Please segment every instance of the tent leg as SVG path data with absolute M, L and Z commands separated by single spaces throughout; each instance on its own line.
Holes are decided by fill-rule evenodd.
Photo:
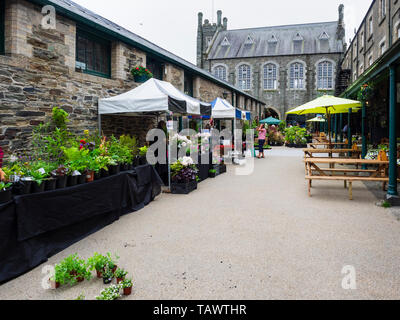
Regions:
M 99 135 L 101 138 L 102 134 L 102 129 L 101 118 L 101 114 L 99 114 L 98 117 L 98 125 Z

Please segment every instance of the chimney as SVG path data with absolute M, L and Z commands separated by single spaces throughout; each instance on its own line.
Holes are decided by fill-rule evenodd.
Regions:
M 222 12 L 223 11 L 219 10 L 217 12 L 217 26 L 220 27 L 222 26 Z
M 228 19 L 225 17 L 223 20 L 223 28 L 226 32 L 227 29 Z

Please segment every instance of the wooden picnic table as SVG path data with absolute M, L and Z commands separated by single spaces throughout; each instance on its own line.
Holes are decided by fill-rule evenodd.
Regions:
M 333 156 L 333 154 L 350 153 L 351 153 L 358 157 L 362 154 L 361 150 L 351 149 L 321 149 L 307 148 L 302 150 L 305 154 L 305 157 L 313 157 L 314 154 L 328 154 L 331 159 Z
M 345 143 L 337 143 L 321 142 L 318 142 L 314 143 L 309 143 L 310 148 L 314 148 L 317 149 L 317 147 L 321 147 L 320 146 L 328 148 L 332 148 L 334 146 L 346 146 L 349 144 Z
M 352 183 L 356 181 L 374 181 L 383 183 L 383 188 L 384 190 L 389 180 L 388 171 L 389 161 L 343 158 L 306 158 L 304 159 L 306 166 L 306 180 L 308 180 L 308 193 L 311 198 L 312 180 L 339 181 L 344 181 L 344 187 L 347 188 L 347 182 L 349 185 L 349 199 L 353 201 L 352 187 Z M 354 165 L 358 167 L 355 169 L 347 168 L 335 169 L 334 166 L 338 164 L 349 165 Z M 373 169 L 357 169 L 362 165 L 374 165 L 377 167 Z M 329 168 L 321 167 L 324 164 L 329 165 Z

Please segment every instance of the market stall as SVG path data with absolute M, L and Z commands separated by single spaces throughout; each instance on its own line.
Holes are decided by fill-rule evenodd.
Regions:
M 171 121 L 172 116 L 176 116 L 180 117 L 190 115 L 201 116 L 202 112 L 206 113 L 210 113 L 211 109 L 211 105 L 188 96 L 178 90 L 171 84 L 167 82 L 154 79 L 150 79 L 140 86 L 123 94 L 113 97 L 99 100 L 99 126 L 101 129 L 101 117 L 105 115 L 143 116 L 147 115 L 154 116 L 164 115 Z M 169 187 L 171 184 L 171 177 L 170 166 L 173 160 L 168 155 L 166 163 L 168 171 L 168 181 L 164 181 Z M 167 133 L 167 154 L 171 155 L 170 137 L 171 125 Z

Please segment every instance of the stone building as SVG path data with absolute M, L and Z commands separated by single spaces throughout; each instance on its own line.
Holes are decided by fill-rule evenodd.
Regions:
M 54 106 L 58 106 L 70 113 L 71 128 L 81 133 L 85 128 L 94 131 L 98 126 L 98 99 L 123 93 L 138 86 L 131 75 L 129 70 L 138 65 L 148 66 L 156 78 L 170 82 L 180 90 L 209 103 L 217 97 L 226 96 L 228 100 L 239 99 L 244 100 L 255 109 L 261 108 L 262 102 L 251 95 L 222 80 L 108 20 L 68 0 L 0 0 L 0 144 L 8 155 L 10 150 L 25 149 L 30 139 L 33 127 L 45 121 Z M 120 134 L 124 133 L 136 135 L 143 144 L 147 130 L 155 125 L 153 118 L 143 118 L 139 119 L 117 116 L 102 117 L 102 127 L 105 134 Z
M 197 52 L 197 62 L 198 66 L 211 72 L 216 76 L 234 85 L 266 102 L 267 112 L 284 120 L 286 111 L 309 101 L 324 93 L 334 93 L 335 89 L 337 70 L 345 49 L 344 5 L 340 5 L 339 10 L 339 17 L 338 21 L 304 24 L 234 30 L 228 30 L 228 22 L 227 18 L 222 19 L 222 12 L 218 10 L 217 23 L 211 24 L 208 19 L 203 22 L 203 14 L 199 12 L 198 19 Z M 239 102 L 240 106 L 245 107 L 244 102 Z

